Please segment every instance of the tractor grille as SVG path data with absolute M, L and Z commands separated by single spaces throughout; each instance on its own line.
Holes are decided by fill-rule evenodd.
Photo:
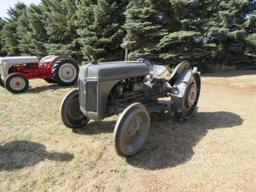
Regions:
M 84 109 L 82 110 L 86 110 L 86 106 L 85 108 L 86 104 L 85 104 L 86 102 L 86 95 L 85 88 L 86 90 L 85 83 L 83 81 L 79 81 L 79 100 L 80 106 Z
M 93 112 L 97 112 L 97 82 L 87 82 L 86 85 L 86 95 L 87 93 L 86 100 L 87 98 L 86 106 L 86 110 L 89 111 Z

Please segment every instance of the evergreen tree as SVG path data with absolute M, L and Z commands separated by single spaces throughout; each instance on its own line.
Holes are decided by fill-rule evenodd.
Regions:
M 92 31 L 94 20 L 94 8 L 96 4 L 96 1 L 90 0 L 77 0 L 76 3 L 77 10 L 76 13 L 76 18 L 77 18 L 75 23 L 77 27 L 77 31 L 78 35 L 77 41 L 81 47 L 81 51 L 83 59 L 84 59 L 87 61 L 91 61 L 93 56 L 89 50 L 89 48 L 91 47 L 87 46 L 88 39 L 92 37 L 93 35 L 93 31 Z
M 29 50 L 30 54 L 40 56 L 44 56 L 48 54 L 48 50 L 47 52 L 45 45 L 43 44 L 48 41 L 48 36 L 46 31 L 44 27 L 44 13 L 42 8 L 40 4 L 39 6 L 33 4 L 27 9 L 27 18 L 29 25 L 29 33 L 25 34 L 25 35 L 29 36 L 30 40 L 30 45 Z
M 125 14 L 126 18 L 125 28 L 127 33 L 126 40 L 131 41 L 133 49 L 130 54 L 130 58 L 135 59 L 141 57 L 147 57 L 148 59 L 157 60 L 158 58 L 157 54 L 156 46 L 161 38 L 173 27 L 175 28 L 175 21 L 172 20 L 171 15 L 168 14 L 170 9 L 170 4 L 168 0 L 163 0 L 159 1 L 153 0 L 145 0 L 141 1 L 137 0 L 131 0 L 127 7 Z
M 96 3 L 95 1 L 81 0 L 78 4 L 78 10 L 77 14 L 78 20 L 78 26 L 80 23 L 82 27 L 78 28 L 78 33 L 80 37 L 79 40 L 84 57 L 88 61 L 95 59 L 96 60 L 115 60 L 121 58 L 122 50 L 120 47 L 120 45 L 124 36 L 124 31 L 121 26 L 124 24 L 125 18 L 123 13 L 127 4 L 127 1 L 121 0 L 116 1 L 112 0 L 98 0 Z
M 79 51 L 79 47 L 77 48 L 76 42 L 77 34 L 75 24 L 75 15 L 76 9 L 74 1 L 64 0 L 58 1 L 60 0 L 42 0 L 42 6 L 44 10 L 45 19 L 44 22 L 44 26 L 48 36 L 49 37 L 48 42 L 45 42 L 45 46 L 50 54 L 69 55 L 75 57 Z
M 2 50 L 3 44 L 4 44 L 2 38 L 0 38 L 0 56 L 6 55 L 5 54 Z M 5 22 L 0 16 L 0 34 L 1 32 L 1 31 L 3 28 L 5 24 Z
M 167 34 L 161 39 L 157 46 L 160 52 L 159 56 L 165 63 L 172 64 L 176 64 L 182 60 L 186 59 L 192 62 L 196 63 L 200 60 L 204 60 L 209 57 L 211 57 L 211 48 L 204 44 L 205 38 L 204 39 L 206 16 L 204 9 L 207 8 L 209 1 L 191 1 L 177 0 L 175 1 L 171 1 L 170 6 L 172 8 L 169 13 L 175 21 L 175 28 L 171 28 Z
M 186 59 L 195 64 L 206 64 L 210 65 L 223 64 L 233 64 L 237 65 L 255 63 L 256 39 L 256 0 L 207 0 L 203 1 L 199 0 L 117 0 L 43 0 L 38 6 L 33 4 L 28 7 L 22 3 L 18 3 L 8 10 L 8 17 L 0 20 L 1 38 L 0 42 L 1 54 L 13 55 L 26 54 L 43 56 L 49 54 L 70 55 L 77 59 L 88 61 L 95 60 L 114 60 L 123 59 L 123 51 L 120 45 L 124 39 L 132 42 L 132 49 L 129 56 L 132 60 L 143 56 L 159 63 L 173 65 L 182 60 Z
M 23 55 L 28 55 L 30 54 L 30 50 L 31 34 L 29 26 L 29 24 L 27 16 L 27 12 L 25 12 L 18 18 L 17 23 L 17 31 L 16 31 L 18 39 L 18 46 L 19 52 Z
M 26 9 L 26 5 L 23 3 L 17 3 L 14 8 L 10 8 L 7 13 L 8 13 L 8 17 L 6 18 L 7 22 L 6 23 L 1 31 L 1 37 L 3 44 L 2 51 L 5 52 L 9 55 L 17 55 L 20 53 L 19 48 L 19 43 L 17 34 L 18 22 L 19 17 L 23 15 L 24 14 Z
M 215 43 L 217 47 L 216 56 L 216 62 L 226 64 L 250 64 L 252 60 L 246 56 L 245 52 L 246 50 L 246 38 L 249 36 L 245 28 L 247 20 L 247 16 L 252 10 L 252 5 L 256 3 L 251 0 L 240 1 L 238 0 L 233 0 L 231 1 L 219 1 L 213 2 L 217 8 L 216 13 L 211 19 L 211 23 L 209 25 L 208 33 L 208 37 L 211 43 Z

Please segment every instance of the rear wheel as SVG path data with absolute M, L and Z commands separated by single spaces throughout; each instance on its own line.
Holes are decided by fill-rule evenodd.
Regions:
M 66 95 L 66 96 L 63 100 L 61 106 L 61 117 L 64 124 L 69 128 L 76 129 L 81 128 L 87 124 L 89 120 L 80 110 L 79 103 L 79 94 L 78 90 L 74 90 Z
M 27 90 L 29 86 L 29 82 L 28 80 L 23 74 L 19 73 L 11 73 L 13 74 L 9 74 L 6 78 L 5 81 L 4 85 L 5 83 L 5 88 L 9 91 L 13 93 L 19 93 L 23 92 Z
M 200 82 L 200 78 L 198 74 L 194 74 L 196 75 L 193 75 L 188 83 L 186 83 L 184 95 L 185 96 L 181 97 L 172 96 L 171 107 L 174 114 L 176 118 L 177 118 L 181 121 L 187 120 L 190 119 L 196 110 L 200 94 L 201 83 Z
M 150 127 L 150 117 L 148 112 L 146 108 L 140 103 L 135 103 L 126 108 L 119 118 L 118 122 L 116 124 L 114 134 L 114 140 L 116 151 L 119 155 L 124 156 L 129 156 L 133 155 L 139 151 L 143 146 L 148 134 Z
M 53 70 L 52 68 L 53 74 L 53 78 L 57 84 L 65 86 L 72 85 L 77 81 L 79 70 L 78 64 L 73 60 L 71 59 L 59 59 L 61 60 L 57 60 L 53 66 Z

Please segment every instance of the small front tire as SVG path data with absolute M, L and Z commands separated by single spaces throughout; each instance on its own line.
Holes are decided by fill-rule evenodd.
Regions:
M 61 106 L 61 117 L 64 124 L 66 126 L 69 128 L 74 129 L 82 128 L 83 127 L 88 123 L 89 119 L 80 111 L 79 102 L 79 94 L 78 90 L 74 90 L 67 94 L 63 100 Z
M 118 120 L 115 127 L 114 134 L 114 138 L 115 148 L 118 155 L 123 156 L 130 156 L 136 154 L 143 146 L 147 137 L 150 127 L 150 116 L 147 110 L 142 103 L 134 103 L 126 108 L 121 115 Z
M 6 89 L 11 92 L 14 93 L 20 93 L 24 92 L 28 89 L 29 85 L 29 81 L 28 80 L 23 74 L 19 73 L 12 73 L 8 75 L 5 80 L 4 84 Z

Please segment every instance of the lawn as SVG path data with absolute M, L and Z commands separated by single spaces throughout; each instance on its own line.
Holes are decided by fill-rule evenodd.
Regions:
M 256 71 L 237 71 L 227 73 L 223 72 L 202 76 L 202 92 L 198 112 L 191 120 L 183 123 L 177 121 L 169 115 L 162 116 L 152 115 L 152 124 L 149 136 L 143 150 L 135 156 L 126 159 L 117 156 L 113 147 L 112 136 L 117 116 L 107 119 L 103 122 L 91 122 L 87 127 L 75 132 L 65 127 L 60 120 L 59 110 L 62 99 L 74 87 L 62 88 L 54 85 L 50 85 L 41 80 L 31 80 L 31 89 L 24 94 L 14 95 L 9 93 L 4 89 L 0 88 L 0 192 L 54 191 L 109 192 L 139 192 L 148 191 L 152 192 L 183 191 L 207 192 L 214 191 L 246 191 L 251 192 L 256 190 L 256 76 Z

